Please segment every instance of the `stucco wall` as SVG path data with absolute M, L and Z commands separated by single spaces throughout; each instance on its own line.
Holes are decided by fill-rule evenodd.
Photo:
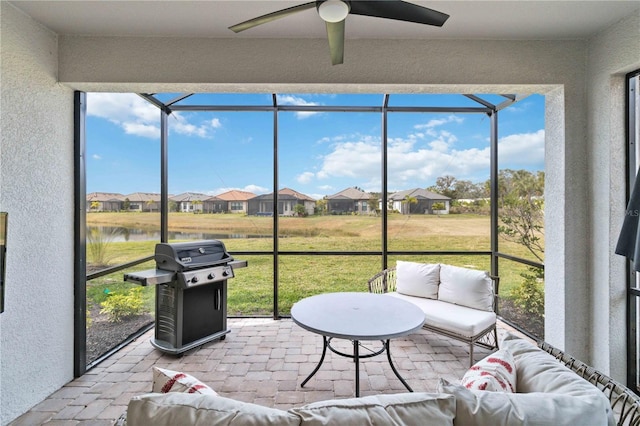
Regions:
M 547 171 L 547 318 L 552 318 L 546 339 L 588 362 L 592 360 L 618 374 L 623 366 L 609 352 L 620 348 L 618 315 L 620 285 L 608 286 L 620 278 L 621 262 L 610 253 L 624 209 L 618 131 L 619 116 L 608 111 L 618 106 L 619 83 L 609 77 L 639 60 L 625 31 L 638 35 L 638 15 L 590 41 L 449 41 L 347 40 L 344 66 L 330 67 L 326 57 L 315 52 L 326 50 L 326 40 L 173 39 L 108 37 L 59 37 L 45 30 L 4 2 L 0 2 L 2 65 L 0 172 L 0 210 L 9 211 L 6 312 L 0 315 L 1 344 L 0 358 L 1 420 L 4 425 L 68 381 L 72 375 L 73 315 L 73 154 L 72 89 L 91 91 L 169 92 L 236 91 L 289 92 L 367 92 L 544 93 L 547 97 L 546 167 Z M 606 222 L 599 217 L 603 203 L 609 209 Z M 602 135 L 614 135 L 611 144 Z M 588 238 L 589 228 L 597 235 Z
M 7 244 L 5 312 L 0 315 L 1 334 L 0 339 L 0 423 L 6 424 L 69 381 L 73 376 L 73 139 L 72 90 L 57 84 L 57 37 L 3 1 L 0 5 L 2 62 L 0 66 L 1 102 L 0 126 L 2 130 L 0 142 L 0 210 L 9 212 Z
M 640 12 L 630 16 L 590 40 L 588 47 L 588 98 L 589 196 L 594 205 L 590 212 L 591 232 L 590 272 L 593 294 L 590 312 L 593 322 L 590 344 L 593 348 L 593 363 L 617 378 L 624 378 L 626 369 L 626 294 L 625 261 L 623 257 L 614 254 L 618 236 L 625 215 L 626 155 L 625 130 L 625 74 L 640 67 Z

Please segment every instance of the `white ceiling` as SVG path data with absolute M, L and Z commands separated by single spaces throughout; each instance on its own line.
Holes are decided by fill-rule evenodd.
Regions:
M 10 2 L 58 34 L 79 35 L 160 36 L 234 38 L 325 38 L 324 23 L 313 8 L 236 34 L 227 28 L 232 25 L 268 13 L 303 3 L 306 1 L 259 0 L 205 1 L 176 0 L 168 1 L 155 0 L 151 1 L 40 1 L 16 0 Z M 640 0 L 610 1 L 539 1 L 421 0 L 411 2 L 452 15 L 442 28 L 378 18 L 348 15 L 346 26 L 346 38 L 448 39 L 564 39 L 587 38 L 620 20 L 640 7 Z

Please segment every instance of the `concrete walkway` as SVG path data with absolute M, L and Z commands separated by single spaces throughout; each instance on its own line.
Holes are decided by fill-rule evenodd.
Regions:
M 287 319 L 275 321 L 270 319 L 229 319 L 228 326 L 231 330 L 224 341 L 214 341 L 178 357 L 164 354 L 154 349 L 149 342 L 153 335 L 151 330 L 79 378 L 70 382 L 10 424 L 14 426 L 52 425 L 112 425 L 125 410 L 132 395 L 150 392 L 153 365 L 191 374 L 210 386 L 222 396 L 282 409 L 326 399 L 353 397 L 355 391 L 353 361 L 328 351 L 323 365 L 313 378 L 301 389 L 300 384 L 318 363 L 322 349 L 322 336 L 305 331 Z M 422 330 L 414 334 L 391 341 L 392 358 L 399 372 L 415 391 L 434 392 L 440 377 L 453 381 L 459 380 L 468 368 L 468 348 L 466 344 Z M 394 393 L 407 391 L 389 367 L 385 354 L 360 361 L 360 391 L 362 396 L 378 393 Z M 476 361 L 487 355 L 489 351 L 478 348 L 474 351 Z M 350 342 L 342 341 L 335 344 L 347 352 L 352 351 Z M 500 323 L 499 335 L 513 329 Z M 379 342 L 372 342 L 372 347 L 379 347 Z

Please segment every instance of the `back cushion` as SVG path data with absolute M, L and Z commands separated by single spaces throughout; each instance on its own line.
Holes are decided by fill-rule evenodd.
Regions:
M 433 299 L 438 298 L 438 287 L 440 279 L 440 264 L 429 264 L 401 261 L 397 261 L 396 266 L 396 291 L 402 294 Z
M 442 264 L 440 268 L 440 284 L 438 292 L 438 299 L 446 302 L 486 311 L 493 311 L 493 285 L 491 279 L 486 271 L 480 271 L 454 266 Z
M 194 425 L 238 426 L 298 426 L 301 422 L 300 416 L 285 411 L 217 396 L 196 394 L 169 392 L 162 394 L 154 393 L 134 396 L 129 402 L 127 410 L 127 426 L 171 426 Z
M 579 396 L 539 392 L 527 393 L 515 393 L 476 391 L 469 390 L 463 386 L 450 383 L 441 378 L 436 391 L 456 396 L 456 405 L 454 426 L 579 426 L 613 426 L 607 408 L 608 402 L 603 393 L 597 390 L 602 395 L 601 399 Z
M 358 398 L 342 399 L 320 401 L 303 406 L 290 409 L 289 413 L 297 414 L 301 419 L 302 426 L 349 425 L 413 425 L 450 426 L 454 425 L 455 405 L 455 399 L 450 395 L 417 392 L 408 393 L 372 395 Z

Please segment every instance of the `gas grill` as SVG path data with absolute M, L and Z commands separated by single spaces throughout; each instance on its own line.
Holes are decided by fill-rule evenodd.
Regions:
M 156 297 L 155 336 L 150 343 L 160 351 L 172 354 L 179 354 L 217 339 L 224 340 L 226 334 L 230 332 L 227 328 L 227 280 L 234 277 L 234 268 L 247 267 L 247 261 L 235 260 L 226 250 L 223 242 L 215 240 L 179 243 L 161 243 L 156 245 L 154 258 L 156 262 L 156 268 L 124 275 L 124 280 L 144 286 L 155 285 Z

